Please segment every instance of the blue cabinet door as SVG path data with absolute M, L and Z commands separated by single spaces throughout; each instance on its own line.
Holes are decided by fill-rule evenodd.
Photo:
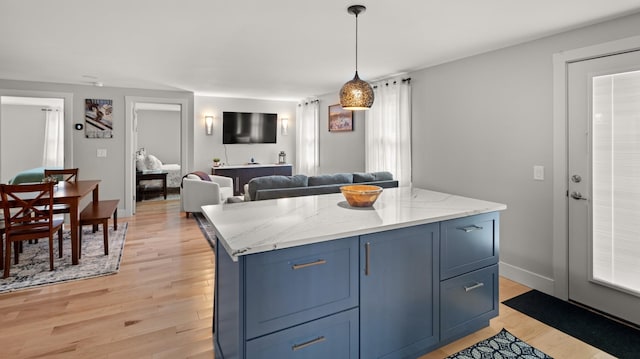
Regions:
M 314 359 L 318 358 L 335 359 L 358 359 L 358 309 L 354 309 L 336 314 L 248 341 L 246 346 L 247 358 L 254 359 Z
M 439 225 L 435 223 L 360 236 L 360 346 L 361 358 L 413 358 L 432 349 L 439 341 L 439 309 L 436 304 L 439 297 Z
M 499 249 L 499 212 L 493 212 L 450 220 L 441 222 L 441 242 L 440 246 L 441 279 L 444 280 L 481 268 L 498 263 Z
M 249 255 L 245 261 L 245 295 L 246 311 L 245 324 L 246 338 L 250 339 L 358 306 L 358 237 L 351 237 L 337 240 Z
M 488 325 L 490 319 L 497 316 L 499 308 L 498 287 L 498 265 L 497 264 L 462 275 L 441 282 L 441 297 L 440 301 L 441 313 L 441 338 L 443 342 L 451 341 L 473 332 Z

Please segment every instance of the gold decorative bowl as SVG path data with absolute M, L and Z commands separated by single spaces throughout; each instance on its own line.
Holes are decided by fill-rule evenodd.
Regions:
M 372 185 L 349 185 L 340 187 L 341 192 L 351 207 L 369 207 L 373 205 L 377 199 L 380 194 L 383 190 L 381 187 Z

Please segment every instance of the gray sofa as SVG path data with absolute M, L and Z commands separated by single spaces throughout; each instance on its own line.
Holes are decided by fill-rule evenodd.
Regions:
M 251 200 L 251 201 L 291 197 L 336 193 L 340 193 L 340 187 L 349 184 L 365 184 L 376 185 L 385 188 L 398 187 L 398 181 L 393 179 L 393 175 L 388 172 L 373 172 L 369 173 L 343 173 L 312 176 L 301 175 L 285 176 L 276 175 L 272 176 L 257 177 L 250 180 L 245 191 L 245 200 Z

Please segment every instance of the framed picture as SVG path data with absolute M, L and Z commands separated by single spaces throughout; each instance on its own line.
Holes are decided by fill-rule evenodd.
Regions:
M 112 103 L 113 100 L 99 99 L 85 99 L 85 138 L 113 138 Z
M 349 110 L 344 110 L 339 104 L 329 106 L 328 128 L 329 132 L 338 132 L 353 131 L 353 111 Z

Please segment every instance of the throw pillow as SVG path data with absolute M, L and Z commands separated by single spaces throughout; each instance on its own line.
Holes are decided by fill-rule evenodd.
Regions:
M 380 171 L 382 172 L 374 172 L 372 173 L 376 181 L 393 180 L 393 176 L 390 172 L 384 171 Z
M 162 163 L 158 158 L 153 155 L 147 155 L 145 162 L 147 169 L 152 170 L 157 170 L 161 169 L 162 165 Z
M 308 182 L 308 186 L 315 186 L 337 184 L 343 184 L 355 182 L 353 176 L 351 173 L 338 173 L 336 174 L 320 175 L 309 177 Z
M 373 174 L 369 173 L 354 173 L 353 176 L 353 183 L 370 182 L 375 181 L 375 178 Z
M 145 159 L 144 155 L 138 154 L 136 157 L 136 170 L 139 171 L 146 171 L 147 169 L 146 162 L 145 164 Z
M 308 176 L 299 174 L 291 176 L 274 175 L 254 178 L 249 181 L 249 194 L 251 199 L 255 199 L 255 194 L 258 189 L 270 189 L 283 188 L 306 187 L 308 184 Z

